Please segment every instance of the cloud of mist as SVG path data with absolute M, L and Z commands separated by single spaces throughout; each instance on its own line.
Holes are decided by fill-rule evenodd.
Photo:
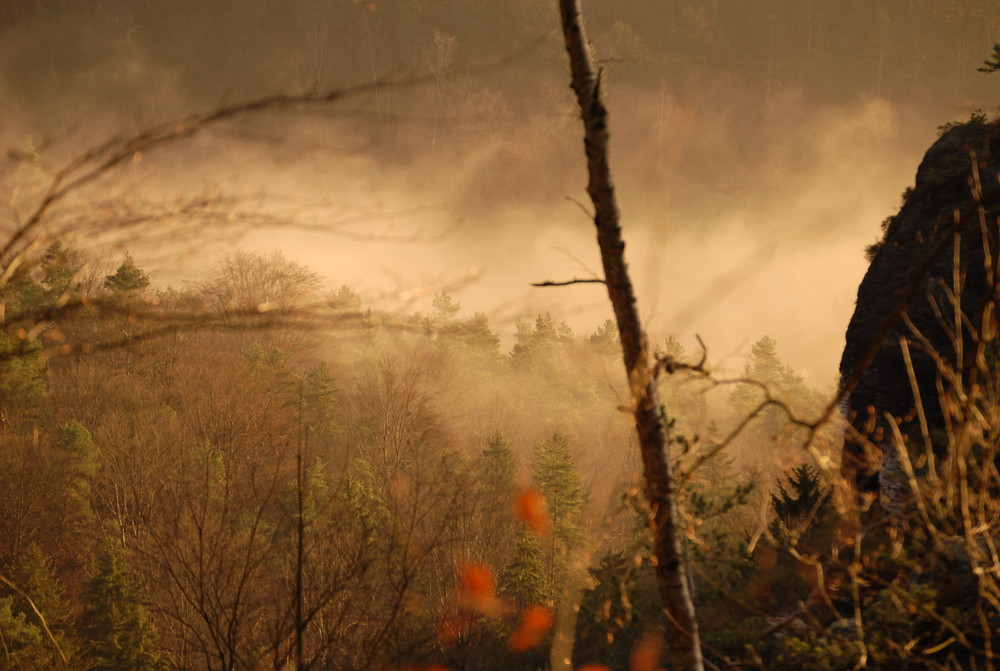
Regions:
M 246 206 L 290 223 L 251 232 L 234 243 L 151 249 L 129 243 L 138 261 L 147 260 L 162 284 L 196 279 L 232 244 L 256 251 L 276 247 L 322 274 L 334 288 L 347 283 L 381 309 L 428 310 L 435 289 L 450 287 L 466 313 L 485 311 L 508 343 L 514 322 L 548 311 L 585 336 L 611 315 L 601 285 L 537 289 L 528 285 L 601 274 L 592 228 L 578 204 L 588 207 L 580 130 L 554 37 L 522 61 L 485 73 L 456 75 L 346 101 L 339 106 L 269 114 L 230 125 L 146 157 L 134 193 L 154 200 L 182 194 L 239 194 Z M 719 367 L 738 368 L 754 341 L 771 334 L 788 362 L 821 388 L 832 384 L 858 285 L 866 267 L 864 248 L 876 238 L 881 220 L 894 212 L 942 112 L 867 94 L 819 101 L 791 79 L 765 87 L 691 66 L 683 75 L 653 70 L 650 41 L 602 16 L 592 32 L 609 59 L 607 93 L 612 116 L 612 152 L 634 280 L 654 343 L 673 333 L 691 348 L 699 333 Z M 340 9 L 314 15 L 302 8 L 282 14 L 249 8 L 230 19 L 205 7 L 168 21 L 153 2 L 147 10 L 51 10 L 28 13 L 3 34 L 0 141 L 10 147 L 29 134 L 54 138 L 51 162 L 55 167 L 104 135 L 126 135 L 157 121 L 272 92 L 359 82 L 402 65 L 421 75 L 436 65 L 481 63 L 500 53 L 499 40 L 478 56 L 457 15 L 404 34 L 395 32 L 392 15 Z M 318 226 L 333 226 L 339 233 L 314 233 Z M 504 30 L 528 19 L 518 14 Z

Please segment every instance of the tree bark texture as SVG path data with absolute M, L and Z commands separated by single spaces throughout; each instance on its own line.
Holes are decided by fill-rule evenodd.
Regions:
M 663 604 L 671 623 L 666 640 L 673 668 L 686 671 L 702 671 L 703 663 L 697 624 L 687 573 L 690 569 L 684 561 L 675 500 L 675 487 L 669 458 L 667 434 L 646 339 L 639 318 L 634 290 L 626 266 L 619 214 L 608 158 L 607 112 L 600 95 L 600 79 L 594 70 L 582 18 L 579 0 L 559 0 L 563 32 L 572 72 L 572 87 L 577 97 L 585 130 L 585 148 L 589 176 L 587 189 L 595 209 L 594 219 L 608 294 L 614 310 L 621 340 L 624 362 L 630 385 L 632 407 L 642 455 L 647 498 L 651 509 L 658 587 Z

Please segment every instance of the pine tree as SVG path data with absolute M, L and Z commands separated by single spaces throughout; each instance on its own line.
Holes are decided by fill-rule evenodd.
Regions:
M 77 630 L 82 639 L 83 650 L 90 662 L 89 669 L 93 671 L 147 671 L 161 668 L 154 632 L 146 611 L 139 601 L 133 585 L 129 577 L 124 552 L 118 543 L 110 539 L 101 550 L 95 575 L 88 583 L 83 595 L 84 608 L 79 618 Z
M 23 429 L 30 430 L 41 422 L 49 413 L 46 402 L 48 390 L 48 375 L 45 361 L 38 353 L 40 347 L 36 341 L 24 341 L 0 332 L 0 352 L 7 354 L 17 354 L 0 363 L 0 429 Z
M 10 576 L 20 592 L 0 599 L 0 631 L 3 635 L 9 668 L 28 669 L 48 669 L 61 667 L 61 656 L 70 654 L 70 646 L 67 646 L 66 631 L 70 616 L 70 606 L 64 596 L 64 587 L 58 578 L 51 558 L 37 544 L 32 543 L 17 558 Z M 58 652 L 48 634 L 54 638 L 59 648 Z M 38 613 L 44 618 L 47 634 Z
M 646 600 L 642 599 L 638 583 L 639 571 L 648 579 L 652 577 L 648 564 L 639 569 L 633 559 L 620 552 L 608 552 L 601 559 L 600 566 L 588 568 L 593 586 L 585 590 L 581 600 L 573 655 L 576 666 L 600 663 L 616 669 L 630 668 L 630 656 L 650 620 L 657 620 L 659 603 L 649 603 L 649 589 L 645 590 Z
M 433 309 L 433 321 L 440 326 L 449 324 L 454 321 L 461 309 L 461 304 L 457 302 L 445 291 L 441 291 L 436 293 L 432 303 Z
M 551 363 L 555 349 L 560 337 L 560 327 L 548 312 L 537 316 L 533 327 L 529 322 L 518 321 L 516 325 L 515 344 L 511 353 L 511 359 L 513 364 L 518 367 L 534 367 Z
M 114 274 L 105 276 L 104 288 L 120 294 L 135 294 L 149 286 L 150 280 L 144 271 L 136 265 L 131 255 L 126 252 L 123 261 Z
M 794 410 L 796 414 L 808 417 L 823 404 L 819 397 L 792 368 L 784 364 L 777 354 L 777 341 L 766 335 L 753 346 L 751 355 L 744 369 L 743 377 L 759 384 L 741 384 L 730 397 L 737 419 L 741 420 L 759 407 L 768 397 Z M 782 437 L 788 425 L 788 415 L 785 409 L 772 403 L 760 411 L 750 426 L 749 435 L 762 442 L 771 442 Z
M 50 302 L 55 302 L 64 294 L 74 295 L 79 293 L 81 285 L 77 276 L 83 264 L 78 260 L 78 254 L 57 239 L 46 250 L 41 259 L 40 266 L 42 271 L 41 284 L 45 290 L 45 298 Z
M 512 545 L 511 541 L 516 528 L 516 522 L 513 513 L 513 499 L 515 492 L 515 475 L 516 467 L 514 454 L 506 440 L 500 432 L 496 432 L 489 437 L 478 462 L 478 476 L 481 483 L 477 503 L 480 511 L 478 522 L 482 530 L 484 560 L 493 565 L 502 565 L 511 555 Z
M 978 72 L 989 73 L 1000 71 L 1000 43 L 994 44 L 993 49 L 992 60 L 985 60 L 982 67 L 978 68 Z
M 535 450 L 533 465 L 533 478 L 546 500 L 556 536 L 569 548 L 579 540 L 579 523 L 584 504 L 583 490 L 570 453 L 567 438 L 556 431 L 550 438 L 539 443 Z
M 500 572 L 498 583 L 498 593 L 502 596 L 514 600 L 519 607 L 546 602 L 551 598 L 547 568 L 539 540 L 533 535 L 524 530 L 519 530 L 515 535 L 513 559 Z
M 362 459 L 356 459 L 341 481 L 340 496 L 353 512 L 366 541 L 370 542 L 375 541 L 391 522 L 391 514 L 384 500 L 377 492 L 374 473 L 369 463 Z
M 15 607 L 15 597 L 2 597 L 0 601 L 0 631 L 3 635 L 4 657 L 5 668 L 18 669 L 47 668 L 40 663 L 48 657 L 45 651 L 45 635 L 37 620 Z
M 69 421 L 58 428 L 54 442 L 54 451 L 56 464 L 63 476 L 66 487 L 66 494 L 72 508 L 72 517 L 77 520 L 88 520 L 92 515 L 90 500 L 92 481 L 97 472 L 97 458 L 98 450 L 88 429 L 78 422 Z
M 500 338 L 490 330 L 488 317 L 482 312 L 476 312 L 473 316 L 466 319 L 461 322 L 457 331 L 467 351 L 480 359 L 480 363 L 499 360 Z
M 483 479 L 483 497 L 487 505 L 499 508 L 502 507 L 509 510 L 511 507 L 516 467 L 514 454 L 507 441 L 500 432 L 494 432 L 487 440 L 486 445 L 481 454 L 480 466 Z
M 567 555 L 580 541 L 580 518 L 585 502 L 582 487 L 569 451 L 568 442 L 564 436 L 556 432 L 548 439 L 538 444 L 535 450 L 533 465 L 533 479 L 546 500 L 553 529 L 552 537 L 547 550 L 548 556 L 550 589 L 553 594 L 560 588 L 567 569 Z
M 23 592 L 30 597 L 35 606 L 46 619 L 46 623 L 53 632 L 64 629 L 68 623 L 70 614 L 70 604 L 65 600 L 64 588 L 58 577 L 51 557 L 36 543 L 31 543 L 17 558 L 13 572 L 13 579 Z M 27 614 L 30 619 L 33 609 L 22 596 L 16 600 L 17 610 Z
M 771 503 L 776 516 L 769 528 L 775 540 L 781 545 L 795 545 L 809 527 L 825 518 L 829 511 L 831 496 L 830 491 L 822 485 L 822 472 L 807 464 L 801 464 L 788 475 L 786 483 L 778 482 L 778 493 L 771 493 Z
M 589 344 L 595 348 L 600 354 L 610 356 L 620 356 L 621 348 L 617 326 L 613 320 L 609 319 L 597 328 L 597 329 L 588 339 Z

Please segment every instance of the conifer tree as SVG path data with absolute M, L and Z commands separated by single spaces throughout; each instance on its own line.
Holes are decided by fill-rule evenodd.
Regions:
M 36 341 L 23 341 L 0 332 L 0 352 L 7 353 L 17 352 L 19 355 L 0 362 L 0 429 L 31 429 L 50 413 L 45 401 L 48 390 L 48 378 L 45 360 L 37 353 L 40 347 Z
M 823 485 L 821 472 L 808 464 L 801 464 L 788 475 L 786 482 L 778 482 L 778 492 L 769 495 L 776 517 L 770 525 L 770 531 L 776 542 L 782 545 L 795 545 L 810 526 L 824 518 L 830 510 L 831 492 Z
M 511 359 L 515 366 L 524 367 L 540 366 L 551 362 L 560 334 L 560 329 L 555 320 L 549 313 L 537 316 L 533 326 L 529 322 L 519 321 L 516 324 L 515 344 L 511 353 Z
M 575 544 L 579 536 L 579 523 L 584 503 L 583 490 L 572 459 L 566 437 L 555 431 L 550 437 L 538 444 L 535 451 L 533 465 L 533 479 L 546 499 L 555 534 L 567 547 Z
M 11 575 L 19 592 L 0 598 L 0 632 L 3 636 L 5 659 L 10 668 L 44 670 L 61 667 L 62 657 L 70 652 L 66 639 L 71 607 L 65 598 L 63 585 L 58 578 L 51 558 L 35 543 L 31 543 L 16 559 Z
M 539 443 L 535 450 L 533 465 L 533 479 L 546 500 L 552 525 L 552 540 L 547 549 L 550 590 L 554 594 L 560 587 L 567 568 L 566 556 L 580 541 L 580 518 L 585 501 L 581 484 L 565 437 L 556 431 L 550 438 Z
M 799 414 L 808 415 L 813 406 L 822 406 L 822 401 L 815 392 L 806 385 L 803 379 L 781 360 L 777 352 L 777 343 L 772 337 L 765 336 L 753 345 L 751 356 L 745 365 L 743 377 L 758 384 L 741 384 L 730 398 L 738 421 L 742 420 L 768 398 L 784 404 Z M 750 436 L 764 442 L 772 442 L 781 435 L 788 422 L 788 413 L 784 408 L 772 404 L 761 409 L 750 426 Z
M 436 293 L 432 303 L 433 309 L 433 320 L 439 325 L 445 325 L 454 321 L 461 309 L 461 304 L 455 301 L 451 295 L 444 291 L 441 291 Z
M 997 72 L 1000 71 L 1000 43 L 994 44 L 993 49 L 992 59 L 988 59 L 984 61 L 982 66 L 978 69 L 980 72 L 987 73 Z
M 77 275 L 83 265 L 78 259 L 78 254 L 72 249 L 66 246 L 61 241 L 57 240 L 46 249 L 40 263 L 42 272 L 41 283 L 45 290 L 45 298 L 52 303 L 57 300 L 65 293 L 72 295 L 78 293 L 81 288 Z
M 512 559 L 499 574 L 498 591 L 500 595 L 513 600 L 521 607 L 533 604 L 544 603 L 551 597 L 548 582 L 547 569 L 539 541 L 536 537 L 524 530 L 519 530 L 514 537 L 514 554 Z
M 134 294 L 148 287 L 151 282 L 144 271 L 136 265 L 131 255 L 126 252 L 123 261 L 114 274 L 105 276 L 104 288 L 120 294 Z
M 13 572 L 13 579 L 23 592 L 30 597 L 34 605 L 44 616 L 48 625 L 52 631 L 58 631 L 65 628 L 69 619 L 70 606 L 66 600 L 64 587 L 57 576 L 55 567 L 51 558 L 37 543 L 31 543 L 17 558 Z M 29 619 L 33 618 L 31 607 L 22 596 L 15 600 L 17 612 L 25 613 Z
M 511 506 L 511 498 L 514 491 L 514 480 L 516 467 L 514 455 L 507 441 L 500 432 L 494 432 L 487 440 L 486 445 L 481 454 L 481 468 L 483 480 L 483 497 L 487 505 L 498 508 L 502 507 L 509 510 Z
M 639 571 L 649 574 L 648 566 L 638 568 L 632 558 L 621 552 L 608 552 L 602 557 L 599 566 L 588 568 L 593 586 L 583 592 L 580 608 L 580 615 L 577 621 L 576 642 L 573 653 L 574 661 L 578 668 L 586 664 L 600 663 L 616 669 L 630 668 L 630 656 L 649 621 L 656 618 L 658 607 L 656 603 L 648 603 L 648 589 L 645 601 L 640 593 Z
M 500 432 L 495 432 L 488 439 L 479 459 L 478 468 L 479 481 L 482 483 L 477 502 L 480 512 L 478 521 L 482 529 L 484 559 L 490 564 L 501 565 L 511 556 L 512 540 L 517 525 L 513 514 L 513 499 L 515 491 L 515 457 L 507 441 Z
M 92 482 L 97 472 L 97 450 L 90 432 L 80 422 L 70 421 L 59 427 L 54 442 L 54 452 L 56 461 L 65 483 L 67 506 L 66 514 L 68 522 L 83 523 L 90 520 L 92 513 L 90 502 Z
M 14 597 L 0 597 L 0 632 L 3 636 L 4 668 L 16 669 L 21 668 L 46 668 L 36 664 L 45 658 L 44 645 L 44 633 L 39 624 L 25 613 L 16 608 Z
M 99 555 L 96 572 L 83 593 L 83 609 L 78 621 L 78 633 L 82 640 L 83 652 L 88 659 L 90 671 L 150 671 L 161 668 L 154 632 L 145 608 L 139 601 L 133 584 L 129 576 L 125 556 L 121 546 L 113 540 L 108 540 Z
M 599 326 L 595 332 L 589 336 L 588 341 L 595 349 L 603 355 L 612 356 L 618 356 L 621 348 L 617 326 L 613 320 L 607 319 L 603 324 Z
M 391 514 L 386 503 L 377 491 L 375 477 L 370 464 L 362 459 L 356 459 L 345 475 L 341 483 L 341 496 L 354 514 L 366 541 L 371 542 L 375 541 L 391 522 Z

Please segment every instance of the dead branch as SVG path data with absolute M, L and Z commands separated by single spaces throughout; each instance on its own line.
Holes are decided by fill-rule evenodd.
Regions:
M 648 346 L 638 313 L 635 294 L 624 257 L 624 244 L 608 155 L 607 111 L 601 98 L 599 73 L 595 72 L 582 18 L 579 0 L 560 0 L 559 4 L 564 40 L 572 72 L 572 87 L 576 95 L 584 127 L 584 142 L 589 176 L 587 190 L 595 209 L 593 219 L 596 229 L 608 294 L 613 307 L 623 350 L 623 359 L 632 397 L 632 407 L 642 455 L 647 497 L 650 508 L 658 587 L 665 611 L 671 623 L 667 644 L 675 668 L 687 671 L 702 671 L 704 665 L 688 574 L 690 568 L 685 560 L 678 524 L 675 484 L 669 459 L 667 432 Z
M 578 284 L 593 283 L 606 284 L 605 280 L 599 278 L 583 279 L 575 278 L 567 281 L 545 281 L 531 284 L 530 286 L 537 287 L 570 286 L 568 285 Z

